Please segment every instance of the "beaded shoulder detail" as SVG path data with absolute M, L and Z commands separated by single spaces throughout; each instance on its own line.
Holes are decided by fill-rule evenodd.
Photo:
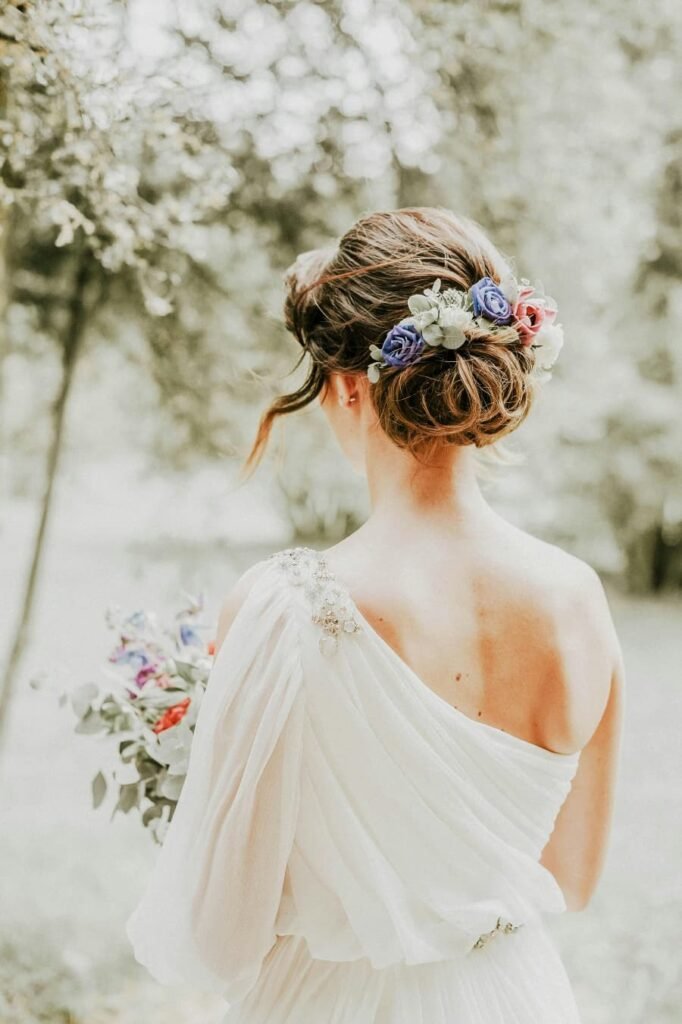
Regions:
M 333 655 L 338 649 L 340 636 L 359 633 L 362 628 L 356 616 L 353 602 L 346 590 L 339 583 L 329 568 L 323 554 L 307 547 L 297 547 L 276 552 L 269 558 L 282 569 L 290 583 L 303 588 L 310 607 L 312 621 L 323 630 L 319 640 L 320 651 L 326 655 Z
M 515 924 L 500 917 L 498 917 L 495 927 L 490 931 L 479 936 L 472 948 L 479 949 L 487 945 L 494 936 L 499 933 L 506 934 L 516 931 L 524 925 L 522 924 Z

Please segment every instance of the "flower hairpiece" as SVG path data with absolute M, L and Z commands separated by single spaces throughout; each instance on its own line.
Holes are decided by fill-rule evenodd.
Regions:
M 468 341 L 472 329 L 484 329 L 493 333 L 501 328 L 515 328 L 523 347 L 531 347 L 536 352 L 534 375 L 541 379 L 548 379 L 563 343 L 563 330 L 556 321 L 557 311 L 556 303 L 524 279 L 519 282 L 510 273 L 497 283 L 486 275 L 465 291 L 453 288 L 441 290 L 441 280 L 437 279 L 431 287 L 409 297 L 408 306 L 411 315 L 403 319 L 388 332 L 381 346 L 370 345 L 373 362 L 368 365 L 368 378 L 373 384 L 379 380 L 381 370 L 387 367 L 402 368 L 417 361 L 428 346 L 457 350 Z

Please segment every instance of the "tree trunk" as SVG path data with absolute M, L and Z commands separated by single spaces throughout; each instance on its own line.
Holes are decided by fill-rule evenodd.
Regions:
M 86 293 L 88 289 L 90 274 L 89 256 L 83 254 L 79 265 L 60 343 L 62 354 L 62 375 L 59 391 L 51 409 L 52 435 L 46 458 L 44 477 L 44 486 L 39 521 L 34 540 L 32 554 L 20 607 L 18 624 L 4 672 L 0 694 L 0 748 L 12 695 L 28 639 L 33 608 L 45 546 L 46 535 L 51 511 L 55 482 L 62 452 L 67 405 L 79 352 L 92 307 L 86 308 Z

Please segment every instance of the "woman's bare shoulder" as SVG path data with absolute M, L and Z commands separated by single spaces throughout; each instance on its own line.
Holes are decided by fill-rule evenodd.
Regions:
M 547 626 L 548 643 L 555 649 L 562 670 L 556 677 L 566 707 L 573 722 L 575 735 L 586 742 L 600 721 L 614 684 L 622 685 L 623 673 L 622 654 L 605 587 L 597 571 L 586 562 L 557 546 L 526 534 L 520 543 L 527 571 L 524 575 L 534 603 Z

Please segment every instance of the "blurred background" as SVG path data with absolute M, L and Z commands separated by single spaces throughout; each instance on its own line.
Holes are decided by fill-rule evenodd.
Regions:
M 513 261 L 519 275 L 541 281 L 559 303 L 567 341 L 552 382 L 512 444 L 523 460 L 485 472 L 490 500 L 515 522 L 590 561 L 607 584 L 629 671 L 625 745 L 613 840 L 601 887 L 588 911 L 549 922 L 573 982 L 585 1024 L 668 1024 L 682 1020 L 680 768 L 680 635 L 682 631 L 682 247 L 682 10 L 675 0 L 451 0 L 338 0 L 314 3 L 253 0 L 0 0 L 0 453 L 2 557 L 0 743 L 0 1021 L 4 1024 L 187 1024 L 219 1020 L 220 1006 L 204 997 L 161 989 L 133 962 L 122 928 L 157 851 L 136 817 L 91 808 L 90 779 L 109 755 L 101 739 L 74 735 L 74 715 L 56 699 L 64 689 L 98 678 L 109 648 L 105 608 L 173 610 L 186 592 L 205 592 L 208 628 L 234 578 L 256 559 L 290 543 L 331 544 L 363 521 L 367 498 L 311 410 L 289 419 L 262 469 L 245 485 L 237 474 L 260 413 L 271 396 L 288 385 L 298 352 L 281 325 L 282 272 L 299 251 L 330 243 L 365 211 L 409 205 L 445 205 L 478 220 Z

